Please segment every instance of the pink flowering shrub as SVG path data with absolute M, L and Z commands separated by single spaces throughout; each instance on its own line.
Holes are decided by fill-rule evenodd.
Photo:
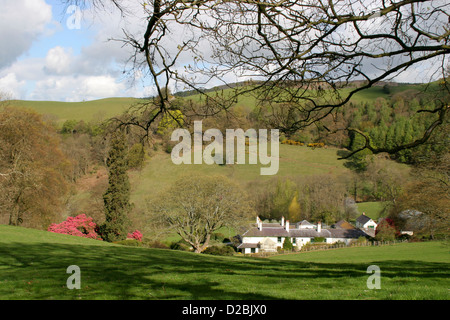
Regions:
M 143 236 L 141 232 L 137 230 L 134 231 L 134 232 L 130 234 L 129 232 L 127 237 L 133 239 L 140 241 L 142 241 L 142 238 Z
M 84 214 L 81 214 L 75 217 L 68 217 L 67 220 L 59 224 L 52 224 L 48 227 L 48 231 L 56 233 L 66 234 L 71 235 L 88 238 L 99 240 L 102 240 L 100 236 L 97 233 L 97 225 L 94 223 L 92 218 L 88 217 Z

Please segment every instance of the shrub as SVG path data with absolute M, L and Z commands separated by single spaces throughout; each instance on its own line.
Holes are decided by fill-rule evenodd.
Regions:
M 302 146 L 305 144 L 299 141 L 291 140 L 287 139 L 280 142 L 283 144 L 293 145 L 297 145 Z
M 310 143 L 306 146 L 313 148 L 321 148 L 325 147 L 325 144 L 322 142 L 318 143 Z
M 361 236 L 357 239 L 357 243 L 365 243 L 367 242 L 367 238 L 363 236 Z
M 167 143 L 165 147 L 165 149 L 166 153 L 171 154 L 173 147 L 171 144 Z
M 390 241 L 395 240 L 396 236 L 399 236 L 400 234 L 397 230 L 397 229 L 392 219 L 386 218 L 381 221 L 377 226 L 375 233 L 375 239 L 379 241 Z
M 225 238 L 225 235 L 221 233 L 217 232 L 218 233 L 213 233 L 211 236 L 211 240 L 220 241 L 218 242 L 223 242 Z
M 141 241 L 136 240 L 132 239 L 128 239 L 126 240 L 117 241 L 113 242 L 113 243 L 121 245 L 137 247 L 139 247 L 143 246 Z
M 283 244 L 283 250 L 292 250 L 293 248 L 292 242 L 291 241 L 289 237 L 285 237 Z
M 147 242 L 149 241 L 144 242 L 144 246 L 147 247 L 151 248 L 164 249 L 169 249 L 169 245 L 168 247 L 166 244 L 156 240 Z
M 128 165 L 129 168 L 140 169 L 144 166 L 143 165 L 145 158 L 145 150 L 143 145 L 139 143 L 136 143 L 129 149 L 127 157 Z
M 326 242 L 326 239 L 323 237 L 314 237 L 313 240 L 314 243 L 321 243 Z
M 215 255 L 227 256 L 231 256 L 234 255 L 234 251 L 235 252 L 233 248 L 229 246 L 212 246 L 207 248 L 201 253 Z
M 143 236 L 141 232 L 137 230 L 135 230 L 132 234 L 128 233 L 128 238 L 136 240 L 141 242 Z
M 187 244 L 182 240 L 181 241 L 175 242 L 170 245 L 170 249 L 175 250 L 185 251 L 189 251 L 191 250 L 191 246 Z
M 88 238 L 99 240 L 102 240 L 100 236 L 96 233 L 98 229 L 92 218 L 88 217 L 84 214 L 81 214 L 75 217 L 68 217 L 67 220 L 59 224 L 52 224 L 48 227 L 48 231 L 51 232 L 71 235 Z

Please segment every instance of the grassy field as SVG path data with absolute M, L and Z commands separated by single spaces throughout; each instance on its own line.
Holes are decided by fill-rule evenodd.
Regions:
M 132 193 L 132 201 L 138 203 L 144 198 L 155 194 L 155 191 L 162 190 L 170 185 L 179 177 L 185 173 L 213 174 L 218 174 L 226 176 L 244 185 L 249 182 L 257 180 L 262 183 L 266 180 L 275 178 L 272 176 L 260 176 L 260 169 L 263 165 L 258 164 L 230 165 L 221 166 L 216 164 L 209 165 L 205 164 L 193 165 L 174 165 L 169 154 L 162 152 L 153 156 L 142 171 L 131 172 L 130 177 L 133 188 Z M 337 159 L 337 149 L 332 148 L 324 149 L 313 149 L 303 146 L 293 146 L 280 144 L 279 170 L 276 176 L 281 178 L 287 176 L 306 176 L 322 174 L 328 174 L 338 176 L 349 171 L 344 165 L 344 162 Z
M 199 300 L 206 299 L 221 300 L 290 299 L 294 300 L 323 299 L 449 299 L 450 271 L 449 247 L 439 242 L 397 244 L 393 246 L 337 249 L 328 251 L 275 256 L 271 258 L 231 257 L 220 257 L 168 250 L 127 247 L 86 239 L 23 228 L 0 225 L 0 299 L 7 300 L 22 299 L 26 300 L 57 299 L 65 300 L 80 299 L 90 300 L 103 299 L 113 300 L 146 299 L 171 300 L 190 299 Z M 71 265 L 78 265 L 81 271 L 81 290 L 69 290 L 66 286 L 68 275 L 65 270 Z M 366 272 L 369 265 L 378 265 L 381 270 L 381 290 L 369 290 L 366 285 L 369 276 Z
M 78 102 L 37 101 L 14 100 L 10 103 L 14 106 L 29 108 L 41 114 L 50 115 L 54 116 L 57 122 L 61 124 L 68 120 L 82 120 L 86 122 L 89 122 L 93 120 L 98 121 L 104 120 L 121 114 L 131 106 L 140 100 L 139 99 L 129 98 L 109 98 L 97 100 Z
M 358 211 L 362 214 L 363 212 L 369 217 L 375 220 L 377 220 L 382 212 L 384 208 L 384 203 L 382 202 L 364 202 L 360 203 L 357 203 Z

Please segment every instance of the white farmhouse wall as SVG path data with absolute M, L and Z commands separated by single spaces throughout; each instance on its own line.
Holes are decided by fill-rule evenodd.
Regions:
M 246 254 L 250 254 L 252 253 L 251 249 L 252 251 L 252 248 L 244 248 L 243 250 L 245 251 L 242 253 Z M 254 248 L 255 252 L 253 253 L 257 253 L 259 252 L 259 248 Z
M 374 230 L 377 226 L 377 222 L 376 224 L 373 220 L 371 220 L 369 221 L 363 225 L 363 228 L 368 229 L 372 227 Z

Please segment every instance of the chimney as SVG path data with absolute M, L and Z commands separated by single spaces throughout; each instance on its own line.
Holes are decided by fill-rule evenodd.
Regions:
M 284 216 L 282 216 L 281 221 L 281 225 L 283 228 L 285 224 L 285 220 Z
M 320 233 L 322 228 L 321 222 L 320 220 L 317 224 L 317 232 Z
M 263 230 L 262 229 L 262 222 L 260 218 L 258 216 L 257 218 L 257 226 L 259 231 Z
M 289 220 L 286 220 L 286 223 L 285 228 L 288 232 L 290 227 Z

